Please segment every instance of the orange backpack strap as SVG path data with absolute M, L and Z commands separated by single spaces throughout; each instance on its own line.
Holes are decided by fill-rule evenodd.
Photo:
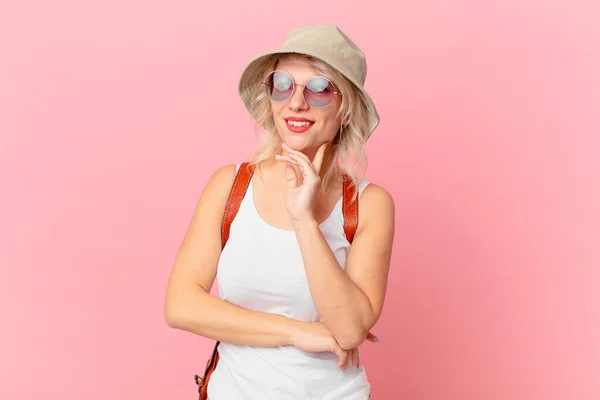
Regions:
M 246 162 L 240 165 L 226 203 L 222 224 L 221 234 L 222 248 L 224 248 L 229 236 L 231 224 L 239 210 L 242 201 L 249 185 L 253 172 L 253 167 Z M 216 341 L 212 354 L 207 363 L 204 371 L 203 376 L 195 375 L 195 381 L 199 388 L 199 400 L 207 400 L 208 394 L 208 383 L 212 374 L 215 370 L 220 359 L 218 348 L 220 341 Z
M 343 187 L 343 195 L 342 193 L 343 201 L 342 206 L 344 225 L 344 230 L 347 240 L 352 243 L 358 224 L 358 195 L 354 202 L 352 200 L 356 192 L 356 187 L 352 185 L 350 178 L 344 174 Z
M 221 240 L 222 244 L 223 249 L 229 237 L 231 224 L 239 210 L 242 201 L 244 197 L 253 174 L 253 168 L 248 162 L 244 162 L 240 166 L 230 192 L 225 209 L 222 224 Z

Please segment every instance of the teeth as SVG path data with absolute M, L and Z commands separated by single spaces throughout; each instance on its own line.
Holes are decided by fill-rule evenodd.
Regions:
M 287 123 L 290 125 L 298 127 L 305 126 L 307 126 L 311 124 L 310 122 L 302 121 L 303 122 L 297 121 L 289 121 L 288 119 Z

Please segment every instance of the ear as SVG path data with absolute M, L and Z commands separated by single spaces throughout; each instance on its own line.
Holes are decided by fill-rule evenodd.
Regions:
M 344 129 L 348 126 L 350 122 L 350 117 L 348 116 L 344 116 L 346 117 L 342 117 L 341 126 L 342 131 Z

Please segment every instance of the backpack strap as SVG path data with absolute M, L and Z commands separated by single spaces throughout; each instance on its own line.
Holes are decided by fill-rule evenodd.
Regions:
M 223 249 L 229 237 L 231 224 L 239 210 L 242 201 L 246 192 L 252 176 L 253 174 L 253 168 L 248 162 L 244 162 L 240 166 L 230 192 L 223 217 L 221 237 L 222 247 Z
M 352 243 L 358 224 L 358 195 L 354 202 L 352 200 L 356 192 L 356 187 L 352 185 L 350 178 L 346 175 L 344 175 L 343 184 L 343 191 L 342 195 L 343 199 L 342 207 L 344 224 L 344 230 L 347 240 Z

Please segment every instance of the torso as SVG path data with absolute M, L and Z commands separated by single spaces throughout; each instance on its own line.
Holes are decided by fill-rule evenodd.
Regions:
M 311 297 L 298 243 L 285 207 L 285 192 L 273 193 L 269 187 L 259 185 L 270 180 L 261 181 L 255 174 L 231 226 L 230 237 L 220 257 L 217 272 L 217 282 L 220 298 L 247 309 L 277 314 L 307 322 L 322 321 Z M 293 346 L 264 348 L 221 343 L 219 347 L 220 360 L 209 382 L 208 392 L 210 400 L 225 400 L 242 398 L 252 400 L 275 398 L 279 400 L 365 400 L 369 398 L 370 386 L 364 368 L 347 367 L 343 372 L 336 367 L 337 355 L 328 352 L 318 353 L 301 351 Z M 333 193 L 327 200 L 321 202 L 317 216 L 320 228 L 341 268 L 345 269 L 346 257 L 350 245 L 345 237 L 340 196 Z M 359 186 L 359 195 L 369 183 L 363 179 Z

